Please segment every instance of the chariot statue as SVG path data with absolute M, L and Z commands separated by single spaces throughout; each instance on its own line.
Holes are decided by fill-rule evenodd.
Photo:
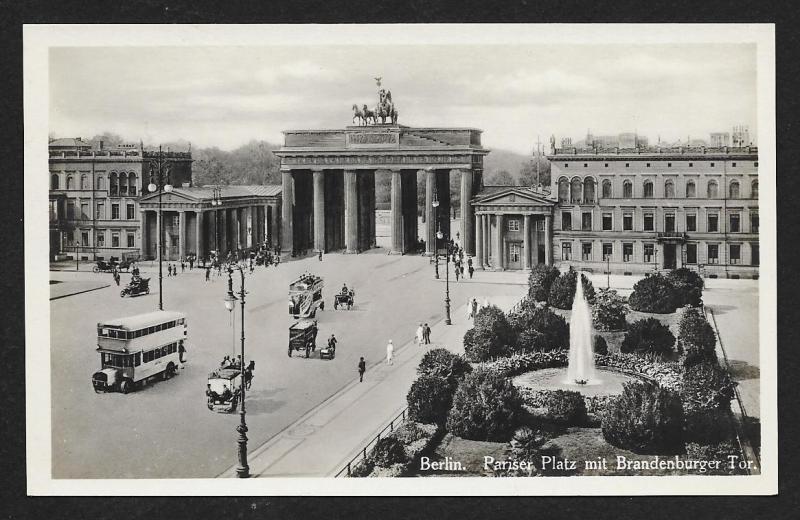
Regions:
M 378 124 L 377 120 L 380 118 L 380 124 L 386 124 L 387 120 L 392 124 L 397 124 L 398 114 L 397 109 L 392 100 L 391 91 L 380 88 L 379 93 L 379 104 L 371 111 L 365 103 L 361 108 L 355 102 L 352 106 L 353 114 L 353 122 L 361 126 L 365 126 L 371 124 Z M 381 87 L 381 77 L 375 77 L 378 87 Z

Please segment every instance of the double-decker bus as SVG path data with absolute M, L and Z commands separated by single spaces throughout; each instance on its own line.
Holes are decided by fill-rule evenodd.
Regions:
M 97 350 L 101 358 L 101 369 L 93 374 L 92 381 L 95 392 L 117 390 L 126 394 L 149 379 L 159 375 L 165 380 L 175 375 L 179 362 L 180 352 L 187 340 L 187 322 L 185 314 L 173 311 L 156 311 L 139 315 L 111 320 L 97 324 Z

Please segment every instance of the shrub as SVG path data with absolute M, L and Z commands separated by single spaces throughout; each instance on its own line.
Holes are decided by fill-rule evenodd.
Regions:
M 686 444 L 686 455 L 688 460 L 713 461 L 720 461 L 719 469 L 709 469 L 705 474 L 714 475 L 734 475 L 744 473 L 738 467 L 730 468 L 729 463 L 730 461 L 729 456 L 743 457 L 737 445 L 729 441 L 709 444 L 700 444 L 691 442 Z
M 503 469 L 495 471 L 495 476 L 512 477 L 526 477 L 537 475 L 538 471 L 536 462 L 540 460 L 543 445 L 549 440 L 549 436 L 544 432 L 540 430 L 535 430 L 526 426 L 524 426 L 515 432 L 509 446 L 508 453 L 508 460 L 513 461 L 517 461 L 534 462 L 534 464 L 526 465 L 525 469 Z
M 640 354 L 651 353 L 657 356 L 665 356 L 671 354 L 675 339 L 668 327 L 655 318 L 646 318 L 632 323 L 626 333 L 621 346 L 622 353 L 635 353 Z
M 464 344 L 466 358 L 471 362 L 483 361 L 493 357 L 497 357 L 509 354 L 514 350 L 516 343 L 516 336 L 505 314 L 497 306 L 490 306 L 479 311 L 475 319 L 474 327 L 465 333 Z
M 441 377 L 447 380 L 452 386 L 454 390 L 459 380 L 472 370 L 471 364 L 462 356 L 455 354 L 444 348 L 435 348 L 426 352 L 421 361 L 417 369 L 418 375 L 423 375 Z
M 516 353 L 508 357 L 500 358 L 490 362 L 484 362 L 478 367 L 506 376 L 511 377 L 528 371 L 546 368 L 556 368 L 566 366 L 568 361 L 568 351 L 564 350 L 558 350 L 546 352 L 539 351 L 520 353 Z
M 608 346 L 606 341 L 604 337 L 600 335 L 594 335 L 593 342 L 593 350 L 595 354 L 604 355 L 608 355 Z
M 522 414 L 522 400 L 517 389 L 509 378 L 492 371 L 479 369 L 472 372 L 460 383 L 455 393 L 452 406 L 447 421 L 447 430 L 453 434 L 466 439 L 496 441 L 506 441 L 520 422 Z
M 594 325 L 597 330 L 608 331 L 625 329 L 627 324 L 626 320 L 626 316 L 628 309 L 623 298 L 619 296 L 615 290 L 602 288 L 597 293 L 595 302 L 592 308 L 592 316 Z
M 634 285 L 633 291 L 628 300 L 630 307 L 635 310 L 643 312 L 662 313 L 670 313 L 674 312 L 678 305 L 678 300 L 674 286 L 667 278 L 660 274 L 648 274 Z
M 704 287 L 704 281 L 698 273 L 687 268 L 680 268 L 671 271 L 667 274 L 667 278 L 674 287 L 677 306 L 689 305 L 695 307 L 702 305 L 702 294 Z
M 389 436 L 379 439 L 370 453 L 370 458 L 373 464 L 380 467 L 387 468 L 395 464 L 402 464 L 407 462 L 407 459 L 403 442 L 394 436 Z
M 569 344 L 569 327 L 565 319 L 554 312 L 548 306 L 539 306 L 525 303 L 519 312 L 512 316 L 511 321 L 513 329 L 518 336 L 517 347 L 520 351 L 549 350 L 568 348 Z
M 534 301 L 547 301 L 551 288 L 552 284 L 560 275 L 559 269 L 554 266 L 550 266 L 543 264 L 537 264 L 531 271 L 528 282 L 529 287 L 528 292 L 528 296 Z
M 555 390 L 547 393 L 545 400 L 545 406 L 547 409 L 547 418 L 553 421 L 576 426 L 585 424 L 587 417 L 587 410 L 582 395 L 576 391 Z
M 407 395 L 409 418 L 415 422 L 444 424 L 451 406 L 457 382 L 451 383 L 445 377 L 423 374 L 414 381 Z
M 730 377 L 727 371 L 717 364 L 702 363 L 684 369 L 682 395 L 686 409 L 701 409 L 722 408 L 728 410 L 735 393 L 734 389 L 736 384 Z
M 715 363 L 717 359 L 715 348 L 716 338 L 713 328 L 708 322 L 700 309 L 685 306 L 679 325 L 678 344 L 680 350 L 684 351 L 683 364 L 687 367 L 700 363 L 707 362 Z
M 574 302 L 578 272 L 571 267 L 569 271 L 563 274 L 552 283 L 548 301 L 549 304 L 560 309 L 571 309 Z M 584 296 L 587 302 L 591 305 L 595 303 L 595 292 L 592 283 L 588 278 L 581 274 Z
M 601 418 L 601 427 L 604 438 L 612 445 L 639 453 L 677 453 L 683 448 L 682 433 L 684 420 L 680 397 L 675 393 L 660 387 L 653 383 L 629 383 L 624 384 L 622 394 L 610 401 Z

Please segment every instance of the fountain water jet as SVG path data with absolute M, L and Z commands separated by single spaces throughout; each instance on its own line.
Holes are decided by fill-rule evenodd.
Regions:
M 579 384 L 598 383 L 595 374 L 595 366 L 592 339 L 592 319 L 589 304 L 585 299 L 583 291 L 582 274 L 578 272 L 576 280 L 576 289 L 572 309 L 569 328 L 570 332 L 570 340 L 569 355 L 566 384 Z

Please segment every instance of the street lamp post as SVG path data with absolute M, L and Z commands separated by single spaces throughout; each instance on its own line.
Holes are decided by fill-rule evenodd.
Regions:
M 445 309 L 446 313 L 445 322 L 446 325 L 452 325 L 451 316 L 451 311 L 450 304 L 451 302 L 449 294 L 449 262 L 450 260 L 449 249 L 446 258 L 446 286 Z M 437 239 L 443 239 L 443 234 L 440 228 L 436 234 Z M 438 255 L 438 248 L 437 250 L 437 257 Z
M 607 289 L 610 289 L 610 255 L 606 255 L 607 269 Z
M 232 274 L 235 268 L 240 272 L 241 280 L 241 284 L 239 294 L 239 298 L 241 310 L 241 326 L 240 383 L 241 404 L 240 413 L 240 423 L 235 430 L 238 432 L 237 443 L 238 465 L 236 469 L 237 478 L 248 478 L 250 475 L 247 460 L 247 443 L 248 439 L 246 434 L 248 430 L 246 423 L 245 394 L 245 378 L 244 374 L 245 352 L 245 296 L 246 294 L 244 280 L 245 276 L 243 267 L 237 264 L 236 267 L 230 266 L 228 269 L 228 292 L 224 301 L 225 307 L 231 313 L 235 307 L 236 296 L 234 295 L 233 288 Z
M 217 207 L 222 205 L 221 194 L 221 188 L 218 186 L 213 189 L 213 193 L 211 203 L 212 207 Z M 214 223 L 215 227 L 214 231 L 215 233 L 215 252 L 218 257 L 220 253 L 219 251 L 218 228 L 218 223 L 216 213 L 215 214 Z
M 170 170 L 170 164 L 165 158 L 161 146 L 159 146 L 159 151 L 155 160 L 151 160 L 149 165 L 150 169 L 150 182 L 147 189 L 152 193 L 158 190 L 158 238 L 157 242 L 159 266 L 159 296 L 158 309 L 163 311 L 163 268 L 162 264 L 163 254 L 163 227 L 162 200 L 162 192 L 170 192 L 174 189 L 169 180 Z
M 438 264 L 439 251 L 438 246 L 438 240 L 441 233 L 438 229 L 437 232 L 434 236 L 435 237 L 434 242 L 435 274 L 435 279 L 440 279 Z M 439 203 L 436 191 L 434 191 L 434 198 L 432 202 L 432 205 L 434 209 L 434 222 L 427 223 L 429 226 L 435 223 L 438 228 L 438 209 Z

